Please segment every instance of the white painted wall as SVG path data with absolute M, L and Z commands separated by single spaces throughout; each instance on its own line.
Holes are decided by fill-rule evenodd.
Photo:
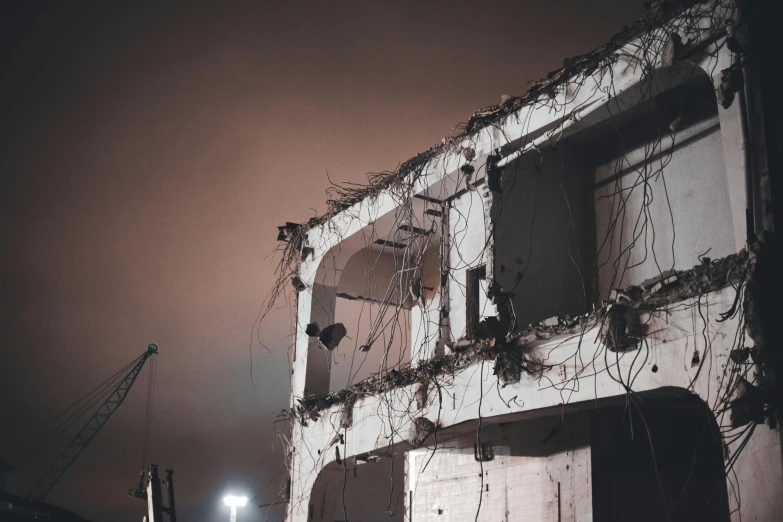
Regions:
M 448 282 L 449 288 L 449 317 L 452 341 L 465 337 L 467 324 L 466 289 L 468 269 L 479 267 L 487 262 L 487 256 L 489 236 L 485 222 L 485 212 L 489 207 L 487 186 L 484 184 L 454 199 L 449 210 L 450 245 L 449 256 L 450 277 Z M 485 315 L 495 315 L 493 312 Z
M 405 448 L 413 417 L 421 415 L 446 428 L 481 418 L 498 422 L 512 414 L 544 415 L 548 408 L 573 412 L 568 405 L 593 404 L 596 400 L 625 396 L 626 392 L 620 381 L 633 378 L 633 390 L 639 393 L 667 387 L 689 388 L 710 406 L 717 403 L 731 381 L 732 367 L 729 356 L 738 327 L 738 318 L 717 322 L 734 301 L 736 291 L 730 287 L 686 302 L 651 319 L 650 330 L 657 333 L 643 352 L 614 353 L 605 358 L 606 348 L 594 328 L 587 329 L 584 336 L 559 336 L 537 344 L 529 356 L 546 361 L 552 367 L 543 372 L 542 377 L 526 376 L 518 383 L 498 389 L 491 362 L 481 362 L 452 377 L 423 410 L 417 411 L 414 386 L 401 387 L 380 396 L 363 399 L 353 407 L 353 427 L 347 431 L 339 428 L 339 406 L 324 411 L 319 421 L 310 422 L 306 428 L 296 423 L 294 439 L 298 441 L 292 480 L 296 483 L 292 498 L 292 520 L 302 521 L 313 482 L 324 465 L 333 460 L 330 453 L 318 454 L 315 449 L 329 449 L 338 431 L 345 435 L 345 444 L 341 444 L 341 454 L 349 456 L 390 447 Z M 742 512 L 735 511 L 734 520 L 770 520 L 771 515 L 783 512 L 783 496 L 773 494 L 783 490 L 783 472 L 779 428 L 772 430 L 761 425 L 747 443 L 734 469 L 729 486 L 731 509 L 737 509 L 737 499 L 756 498 L 762 500 L 756 503 L 742 502 Z M 727 411 L 717 417 L 718 425 L 725 426 L 729 423 Z M 691 361 L 694 350 L 699 350 L 702 364 L 694 366 Z M 740 439 L 729 445 L 729 452 L 735 451 Z M 756 466 L 765 459 L 764 472 L 759 472 Z M 724 431 L 724 437 L 730 437 L 739 431 Z M 578 382 L 571 379 L 580 374 Z
M 339 428 L 339 406 L 329 409 L 316 421 L 293 426 L 292 496 L 288 520 L 304 522 L 315 478 L 329 461 L 336 433 L 346 435 L 340 451 L 346 456 L 404 446 L 414 415 L 422 415 L 446 428 L 480 418 L 498 420 L 513 414 L 536 416 L 553 407 L 568 410 L 570 405 L 626 395 L 626 389 L 616 380 L 633 376 L 633 391 L 641 392 L 668 387 L 690 387 L 706 404 L 714 405 L 732 374 L 729 354 L 738 326 L 736 318 L 717 324 L 720 313 L 731 307 L 735 292 L 729 288 L 681 303 L 677 317 L 661 317 L 656 327 L 661 331 L 641 360 L 636 352 L 603 357 L 607 351 L 593 327 L 581 338 L 555 338 L 537 345 L 533 353 L 550 364 L 542 380 L 526 375 L 520 382 L 498 390 L 491 363 L 481 362 L 454 377 L 442 390 L 443 394 L 421 411 L 415 410 L 415 387 L 405 387 L 359 401 L 353 408 L 354 426 L 346 431 Z M 414 192 L 428 190 L 459 178 L 462 144 L 474 148 L 480 157 L 552 123 L 552 134 L 579 127 L 585 116 L 608 99 L 610 90 L 618 93 L 638 82 L 642 69 L 634 56 L 646 48 L 631 44 L 621 49 L 610 75 L 579 77 L 582 89 L 561 91 L 553 103 L 527 105 L 507 120 L 483 130 L 432 159 L 417 179 Z M 719 257 L 738 250 L 742 228 L 742 145 L 737 111 L 720 111 L 722 127 L 731 118 L 731 138 L 694 143 L 676 157 L 665 177 L 684 179 L 675 206 L 689 228 L 694 226 L 687 218 L 698 208 L 710 212 L 728 200 L 730 207 L 728 229 L 732 248 L 727 248 L 723 236 L 715 235 L 710 257 Z M 780 429 L 757 428 L 735 465 L 730 492 L 734 520 L 771 520 L 783 511 Z M 311 286 L 321 262 L 342 240 L 395 210 L 398 200 L 386 191 L 376 197 L 361 202 L 323 226 L 308 231 L 309 244 L 316 252 L 300 266 L 300 276 Z M 452 246 L 448 259 L 455 268 L 449 288 L 453 338 L 465 332 L 464 269 L 474 264 L 461 259 L 479 256 L 462 255 Z M 309 294 L 301 293 L 298 303 L 297 358 L 292 379 L 293 398 L 302 394 L 307 356 L 302 332 L 311 315 L 312 301 Z M 466 249 L 483 248 L 487 233 L 482 226 L 459 227 L 460 213 L 476 204 L 476 194 L 469 193 L 456 199 L 450 213 L 453 239 L 475 234 L 475 238 L 462 243 Z M 717 146 L 721 140 L 728 170 L 723 171 L 726 188 L 721 190 L 719 180 L 707 180 L 716 193 L 707 196 L 699 190 L 709 172 L 721 172 L 715 158 L 722 155 Z M 718 82 L 720 70 L 731 63 L 731 53 L 723 47 L 716 62 L 704 55 L 700 62 Z M 583 107 L 575 117 L 556 122 L 565 114 L 548 106 L 562 107 L 568 92 L 577 92 L 568 104 Z M 560 282 L 554 274 L 539 294 L 528 292 L 530 298 L 544 298 Z M 692 266 L 695 255 L 704 252 L 688 243 L 682 266 Z M 710 234 L 724 226 L 714 227 L 709 218 L 697 224 Z M 698 350 L 704 363 L 697 368 L 690 364 L 693 351 Z M 706 54 L 719 47 L 720 41 L 707 47 Z M 729 453 L 737 450 L 736 442 L 728 445 Z M 482 212 L 474 212 L 470 219 L 481 219 Z M 568 380 L 576 374 L 582 375 L 578 382 Z M 719 425 L 729 422 L 721 414 Z M 704 317 L 708 318 L 710 327 L 704 328 Z M 508 228 L 521 226 L 511 220 Z M 742 511 L 736 502 L 742 498 Z
M 645 164 L 638 165 L 627 175 L 595 191 L 594 198 L 596 222 L 596 248 L 599 264 L 598 277 L 600 298 L 606 298 L 612 289 L 639 283 L 672 268 L 681 269 L 698 264 L 698 256 L 704 254 L 712 258 L 724 257 L 736 251 L 735 231 L 729 196 L 720 129 L 714 119 L 696 140 Z M 628 162 L 618 160 L 596 169 L 595 179 L 598 183 L 616 172 L 632 167 Z
M 592 516 L 589 414 L 581 413 L 558 417 L 550 417 L 502 425 L 492 424 L 482 430 L 482 444 L 493 449 L 494 460 L 481 463 L 475 460 L 473 444 L 476 440 L 475 433 L 444 444 L 432 454 L 433 448 L 412 450 L 409 454 L 408 499 L 413 498 L 413 520 L 417 522 L 471 522 L 475 520 L 491 522 L 519 521 L 530 522 L 590 521 Z

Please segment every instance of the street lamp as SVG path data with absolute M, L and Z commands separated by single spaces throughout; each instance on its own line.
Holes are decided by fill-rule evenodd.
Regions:
M 243 496 L 238 496 L 228 495 L 223 498 L 224 504 L 230 507 L 230 522 L 236 522 L 236 511 L 237 507 L 245 507 L 248 501 L 247 497 Z

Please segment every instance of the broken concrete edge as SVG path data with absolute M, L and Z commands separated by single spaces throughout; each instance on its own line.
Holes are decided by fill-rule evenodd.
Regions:
M 408 366 L 398 369 L 393 369 L 382 375 L 376 374 L 355 384 L 348 388 L 331 393 L 324 397 L 303 399 L 297 398 L 297 404 L 287 417 L 292 418 L 298 418 L 305 426 L 309 420 L 318 420 L 321 412 L 333 406 L 345 404 L 345 408 L 351 407 L 358 401 L 364 398 L 377 395 L 405 386 L 426 382 L 436 382 L 437 377 L 450 373 L 456 373 L 469 367 L 483 356 L 481 350 L 473 349 L 463 352 L 450 354 L 434 358 L 428 361 L 422 361 L 418 367 Z M 475 346 L 480 346 L 487 343 L 479 342 Z
M 419 175 L 430 160 L 445 151 L 453 148 L 486 128 L 496 125 L 515 112 L 540 100 L 554 97 L 562 88 L 564 84 L 582 75 L 594 74 L 597 70 L 615 60 L 614 55 L 624 46 L 656 29 L 660 29 L 677 17 L 688 16 L 687 11 L 700 3 L 711 4 L 715 7 L 716 2 L 705 2 L 701 0 L 661 0 L 648 3 L 649 12 L 638 20 L 626 26 L 605 44 L 588 53 L 564 59 L 562 67 L 531 83 L 527 92 L 521 96 L 512 96 L 498 104 L 476 110 L 464 126 L 461 133 L 444 139 L 438 144 L 404 162 L 394 171 L 368 175 L 368 185 L 361 187 L 331 186 L 327 192 L 327 212 L 295 227 L 289 222 L 278 228 L 280 232 L 278 239 L 296 247 L 297 255 L 306 231 L 323 224 L 336 215 L 363 200 L 377 195 L 409 175 Z M 701 28 L 697 30 L 719 34 L 726 29 L 721 23 L 719 27 Z M 699 24 L 690 23 L 689 28 L 693 32 Z M 705 13 L 698 13 L 688 18 L 697 18 Z
M 719 259 L 706 261 L 690 269 L 664 274 L 666 279 L 676 278 L 672 283 L 654 295 L 650 295 L 638 284 L 617 291 L 615 300 L 604 302 L 591 313 L 558 318 L 557 324 L 547 320 L 507 334 L 504 339 L 491 338 L 480 340 L 462 339 L 455 343 L 463 349 L 422 362 L 415 367 L 409 365 L 380 374 L 376 374 L 349 387 L 320 398 L 297 399 L 298 404 L 290 414 L 290 418 L 297 418 L 305 425 L 310 420 L 318 420 L 321 412 L 335 405 L 345 405 L 344 409 L 352 408 L 356 402 L 367 397 L 376 396 L 401 387 L 417 384 L 424 385 L 417 390 L 416 404 L 421 410 L 427 398 L 418 396 L 437 386 L 438 377 L 449 374 L 454 375 L 481 360 L 495 359 L 495 374 L 504 386 L 518 382 L 523 374 L 536 375 L 545 370 L 546 366 L 529 358 L 526 349 L 534 342 L 547 340 L 560 335 L 581 335 L 595 326 L 602 325 L 602 338 L 610 350 L 633 349 L 638 343 L 632 343 L 633 331 L 629 332 L 623 318 L 625 313 L 641 313 L 662 310 L 671 305 L 733 285 L 739 291 L 752 270 L 756 254 L 750 254 L 744 249 L 738 253 Z
M 601 337 L 611 350 L 632 348 L 635 344 L 628 334 L 645 335 L 628 314 L 635 316 L 663 309 L 670 305 L 732 285 L 736 287 L 747 277 L 753 261 L 745 249 L 738 253 L 716 260 L 705 259 L 693 268 L 680 271 L 669 270 L 638 285 L 632 285 L 624 289 L 612 290 L 610 298 L 596 306 L 594 312 L 578 316 L 552 317 L 518 331 L 509 333 L 507 340 L 516 340 L 517 344 L 526 345 L 536 341 L 547 340 L 557 335 L 576 334 L 598 324 L 602 326 Z M 654 293 L 649 290 L 658 287 Z
M 430 420 L 425 417 L 418 417 L 413 420 L 413 425 L 408 438 L 408 442 L 413 448 L 417 448 L 423 445 L 427 440 L 436 430 L 436 425 Z

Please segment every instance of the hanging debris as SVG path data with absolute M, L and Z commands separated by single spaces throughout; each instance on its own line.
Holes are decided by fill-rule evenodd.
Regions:
M 413 420 L 408 440 L 409 444 L 415 448 L 419 447 L 435 432 L 436 428 L 435 423 L 424 417 L 418 417 Z
M 736 398 L 730 402 L 730 418 L 733 428 L 741 427 L 752 422 L 759 424 L 764 423 L 764 416 L 765 395 L 759 387 L 755 386 L 740 376 L 740 381 L 737 387 Z
M 316 321 L 307 325 L 305 331 L 306 335 L 310 337 L 317 337 L 320 335 L 321 331 Z
M 293 276 L 291 279 L 291 283 L 294 288 L 297 292 L 301 292 L 307 289 L 307 287 L 303 280 L 298 276 Z
M 324 349 L 332 351 L 337 347 L 342 339 L 347 333 L 345 326 L 341 323 L 335 323 L 337 324 L 330 325 L 324 328 L 320 333 L 319 340 Z
M 277 241 L 288 242 L 296 235 L 299 230 L 301 225 L 298 223 L 286 222 L 285 226 L 278 226 L 278 232 Z

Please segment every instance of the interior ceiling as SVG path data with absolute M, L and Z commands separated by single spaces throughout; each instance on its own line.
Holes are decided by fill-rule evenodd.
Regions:
M 417 198 L 411 198 L 409 209 L 398 208 L 396 212 L 389 212 L 364 229 L 365 246 L 374 251 L 396 255 L 402 253 L 409 255 L 418 255 L 420 250 L 429 242 L 429 250 L 440 243 L 441 234 L 440 227 L 440 218 L 426 213 L 428 209 L 440 209 L 439 205 Z M 376 243 L 377 240 L 386 241 L 406 246 L 408 248 L 397 248 L 393 246 Z

